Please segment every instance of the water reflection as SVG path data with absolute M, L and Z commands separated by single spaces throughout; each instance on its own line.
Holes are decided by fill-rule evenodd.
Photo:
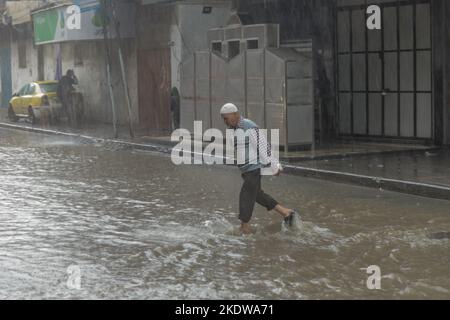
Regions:
M 0 298 L 163 299 L 197 298 L 266 299 L 365 298 L 450 298 L 450 280 L 448 276 L 449 250 L 448 237 L 429 237 L 450 230 L 448 202 L 288 176 L 264 179 L 264 188 L 288 206 L 298 208 L 302 217 L 298 230 L 283 230 L 279 217 L 260 208 L 255 211 L 254 221 L 257 231 L 253 236 L 243 237 L 233 234 L 237 224 L 237 198 L 241 182 L 237 169 L 226 167 L 176 167 L 164 156 L 126 150 L 112 151 L 93 145 L 0 129 Z M 370 291 L 366 287 L 367 274 L 360 269 L 377 264 L 382 270 L 382 291 Z M 68 289 L 68 266 L 79 266 L 81 273 L 81 290 Z

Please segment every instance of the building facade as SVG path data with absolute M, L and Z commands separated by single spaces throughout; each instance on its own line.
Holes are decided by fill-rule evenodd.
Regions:
M 251 12 L 254 22 L 280 23 L 282 45 L 304 38 L 311 38 L 315 44 L 316 80 L 316 112 L 317 126 L 322 129 L 316 135 L 321 138 L 325 132 L 330 139 L 343 138 L 393 142 L 450 145 L 450 106 L 448 98 L 449 73 L 448 68 L 449 29 L 447 19 L 450 12 L 450 2 L 442 0 L 330 0 L 314 1 L 306 0 L 286 1 L 236 0 L 235 4 L 241 12 Z M 381 29 L 369 30 L 366 25 L 368 16 L 367 9 L 373 3 L 381 9 Z M 320 105 L 324 98 L 327 102 Z
M 279 25 L 280 48 L 301 49 L 306 40 L 312 43 L 314 91 L 314 134 L 316 143 L 331 143 L 340 139 L 445 145 L 450 145 L 450 94 L 448 88 L 450 79 L 449 52 L 450 42 L 448 17 L 450 13 L 450 2 L 445 0 L 190 0 L 181 1 L 146 0 L 129 0 L 135 11 L 133 20 L 134 34 L 122 40 L 129 91 L 133 108 L 133 122 L 140 125 L 148 134 L 169 134 L 173 128 L 170 110 L 170 92 L 174 87 L 181 91 L 182 64 L 196 52 L 209 49 L 208 30 L 226 26 L 234 14 L 245 17 L 244 25 L 272 24 Z M 0 73 L 2 104 L 4 108 L 12 92 L 17 91 L 22 83 L 40 78 L 54 79 L 59 70 L 74 69 L 80 79 L 80 89 L 85 93 L 89 119 L 100 121 L 111 122 L 111 111 L 106 72 L 105 45 L 101 39 L 71 39 L 40 44 L 34 38 L 31 15 L 24 21 L 22 15 L 16 13 L 10 20 L 3 18 L 0 40 Z M 116 47 L 111 40 L 113 83 L 120 123 L 126 123 L 128 117 Z M 366 26 L 368 16 L 367 7 L 375 3 L 380 9 L 382 23 L 381 29 L 369 30 Z M 78 4 L 98 2 L 91 0 L 77 0 Z M 5 10 L 14 12 L 14 4 Z M 2 1 L 5 6 L 16 1 Z
M 148 130 L 149 134 L 156 134 L 161 133 L 170 134 L 173 128 L 171 120 L 170 103 L 170 89 L 175 88 L 180 92 L 181 70 L 181 65 L 183 61 L 197 50 L 204 49 L 208 47 L 206 34 L 210 28 L 218 27 L 224 25 L 231 14 L 231 1 L 210 0 L 164 1 L 144 1 L 140 3 L 137 18 L 137 44 L 138 70 L 137 75 L 138 83 L 139 116 L 141 125 Z

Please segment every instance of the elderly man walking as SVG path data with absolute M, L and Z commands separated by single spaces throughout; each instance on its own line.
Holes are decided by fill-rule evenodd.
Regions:
M 239 146 L 237 139 L 235 134 L 234 145 L 236 153 L 241 151 L 245 151 L 245 159 L 244 163 L 238 163 L 244 183 L 240 192 L 239 201 L 239 218 L 241 221 L 241 232 L 245 234 L 251 233 L 250 222 L 252 216 L 255 203 L 257 203 L 264 207 L 269 211 L 274 210 L 284 218 L 284 222 L 286 226 L 292 226 L 295 214 L 299 214 L 295 211 L 284 207 L 261 189 L 261 169 L 270 164 L 273 175 L 277 176 L 282 172 L 282 167 L 277 159 L 273 158 L 270 153 L 270 147 L 263 135 L 259 135 L 259 128 L 254 122 L 241 116 L 240 112 L 234 104 L 228 103 L 223 106 L 220 112 L 223 119 L 228 128 L 235 130 L 235 133 L 240 129 L 246 133 L 246 139 L 243 146 Z M 257 159 L 250 159 L 250 149 L 258 150 L 257 155 Z M 239 150 L 240 147 L 245 150 Z

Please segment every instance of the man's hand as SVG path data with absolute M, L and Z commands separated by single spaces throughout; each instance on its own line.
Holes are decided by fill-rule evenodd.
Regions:
M 276 168 L 277 170 L 275 174 L 273 175 L 276 176 L 280 176 L 283 170 L 283 166 L 282 168 L 281 164 L 278 163 Z

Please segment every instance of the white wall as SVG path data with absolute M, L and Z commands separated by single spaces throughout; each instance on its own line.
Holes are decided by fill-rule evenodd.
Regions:
M 231 11 L 232 5 L 231 1 L 200 1 L 186 1 L 182 3 L 177 3 L 175 10 L 175 19 L 173 19 L 173 24 L 171 28 L 172 54 L 171 64 L 172 70 L 172 86 L 180 87 L 180 64 L 184 59 L 196 51 L 208 48 L 207 41 L 207 31 L 212 28 L 215 28 L 226 25 L 231 15 Z M 203 11 L 204 6 L 209 6 L 213 8 L 211 14 L 204 14 Z
M 18 92 L 22 87 L 28 83 L 36 80 L 37 76 L 37 50 L 34 46 L 31 38 L 28 38 L 25 43 L 26 43 L 26 68 L 19 68 L 19 56 L 18 51 L 19 42 L 15 39 L 12 40 L 11 51 L 11 59 L 12 81 L 12 89 L 13 93 Z
M 75 66 L 75 45 L 73 42 L 61 43 L 62 66 L 63 74 L 69 69 L 73 69 L 79 80 L 79 89 L 83 94 L 85 101 L 86 119 L 108 123 L 112 123 L 112 116 L 109 93 L 109 88 L 107 84 L 105 56 L 104 46 L 102 41 L 83 41 L 77 43 L 81 48 L 83 65 Z M 127 79 L 133 108 L 133 123 L 138 123 L 137 73 L 136 51 L 134 40 L 127 40 L 124 55 L 127 75 Z M 30 61 L 26 69 L 16 72 L 18 64 L 17 45 L 13 45 L 13 69 L 13 90 L 18 91 L 22 85 L 28 82 L 36 80 L 37 76 L 37 50 L 27 50 L 27 56 Z M 117 115 L 120 124 L 128 124 L 128 111 L 121 79 L 120 66 L 116 49 L 112 51 L 113 68 L 112 73 Z M 44 67 L 44 75 L 46 80 L 54 80 L 56 71 L 56 57 L 57 53 L 56 44 L 43 45 Z

